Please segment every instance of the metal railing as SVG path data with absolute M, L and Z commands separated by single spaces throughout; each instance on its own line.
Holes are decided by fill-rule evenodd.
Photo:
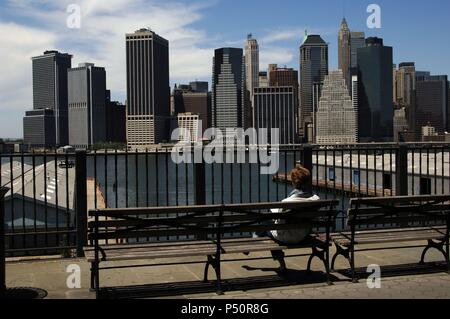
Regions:
M 0 185 L 10 189 L 5 198 L 6 253 L 10 255 L 63 253 L 68 256 L 74 251 L 80 256 L 86 243 L 87 221 L 87 210 L 99 208 L 115 208 L 242 203 L 254 203 L 279 201 L 287 197 L 291 190 L 288 172 L 299 162 L 312 171 L 312 189 L 323 199 L 339 199 L 341 214 L 335 229 L 345 229 L 345 214 L 348 204 L 348 199 L 354 197 L 435 194 L 448 194 L 450 189 L 450 144 L 360 144 L 326 146 L 308 145 L 291 145 L 272 148 L 265 146 L 256 147 L 256 151 L 272 152 L 279 160 L 278 170 L 275 174 L 263 175 L 259 172 L 264 165 L 259 155 L 255 163 L 251 163 L 247 147 L 244 163 L 222 163 L 210 164 L 205 162 L 176 164 L 171 160 L 171 148 L 149 149 L 137 152 L 119 151 L 80 151 L 75 154 L 41 153 L 0 155 Z
M 7 188 L 0 187 L 0 297 L 4 296 L 6 292 L 6 275 L 5 252 L 5 246 L 4 237 L 5 239 L 4 233 L 5 235 L 4 222 L 5 213 L 4 206 L 4 196 L 7 192 Z
M 53 153 L 39 153 L 0 155 L 0 185 L 10 188 L 5 197 L 5 225 L 6 231 L 5 238 L 7 255 L 63 253 L 67 255 L 70 250 L 76 248 L 76 233 L 74 207 L 75 158 L 71 155 Z

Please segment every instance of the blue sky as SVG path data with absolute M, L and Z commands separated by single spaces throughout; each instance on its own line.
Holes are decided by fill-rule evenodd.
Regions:
M 394 46 L 394 62 L 415 61 L 419 70 L 427 70 L 437 74 L 450 74 L 450 42 L 447 37 L 450 30 L 450 2 L 446 0 L 418 1 L 396 0 L 345 0 L 280 0 L 276 1 L 260 0 L 198 0 L 192 1 L 170 0 L 0 0 L 0 22 L 1 60 L 9 62 L 0 64 L 0 137 L 22 137 L 22 118 L 25 110 L 32 109 L 31 71 L 31 56 L 37 55 L 48 49 L 56 49 L 74 54 L 73 65 L 88 61 L 106 67 L 108 85 L 115 99 L 125 101 L 125 69 L 124 34 L 146 25 L 170 41 L 170 69 L 171 85 L 196 79 L 211 81 L 211 61 L 214 48 L 226 46 L 242 47 L 247 34 L 251 33 L 260 41 L 261 69 L 266 69 L 268 62 L 298 68 L 298 48 L 305 32 L 321 34 L 330 45 L 330 69 L 337 68 L 337 32 L 344 13 L 352 30 L 365 32 L 369 36 L 383 37 L 386 45 Z M 382 12 L 382 29 L 368 29 L 365 23 L 369 14 L 365 11 L 371 2 L 380 5 Z M 67 6 L 73 3 L 81 6 L 81 29 L 70 29 L 66 27 Z

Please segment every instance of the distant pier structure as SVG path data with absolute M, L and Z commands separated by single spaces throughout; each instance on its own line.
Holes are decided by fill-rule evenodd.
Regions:
M 371 154 L 354 154 L 347 153 L 342 155 L 338 151 L 334 157 L 331 152 L 325 157 L 324 152 L 320 152 L 313 157 L 312 185 L 317 190 L 330 192 L 343 193 L 353 196 L 370 196 L 379 197 L 396 195 L 395 185 L 396 175 L 396 156 L 395 152 L 377 155 Z M 448 151 L 432 153 L 408 153 L 408 195 L 445 194 L 450 193 L 450 155 Z M 289 172 L 281 172 L 271 178 L 275 182 L 291 184 Z

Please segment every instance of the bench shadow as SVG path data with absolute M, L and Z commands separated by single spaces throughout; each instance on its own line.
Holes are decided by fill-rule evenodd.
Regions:
M 380 266 L 381 270 L 381 276 L 386 278 L 387 277 L 393 277 L 391 278 L 418 275 L 422 275 L 442 273 L 447 273 L 447 266 L 445 262 L 430 262 L 425 264 L 414 263 L 408 264 L 394 265 Z M 361 267 L 355 269 L 355 274 L 358 279 L 366 279 L 372 274 L 367 272 L 367 268 Z M 348 269 L 334 270 L 334 273 L 337 273 L 347 278 L 351 282 L 351 270 L 349 267 Z
M 292 286 L 314 284 L 322 284 L 327 285 L 327 275 L 323 272 L 307 271 L 289 269 L 284 273 L 278 273 L 276 268 L 256 268 L 245 266 L 242 267 L 250 271 L 259 271 L 276 273 L 273 275 L 249 277 L 223 280 L 222 285 L 223 292 L 243 291 L 243 292 L 260 289 L 280 288 Z M 101 288 L 99 298 L 104 299 L 131 299 L 171 297 L 172 298 L 181 297 L 185 295 L 215 293 L 216 289 L 215 281 L 212 280 L 206 283 L 198 281 L 156 284 L 118 287 L 109 287 Z M 332 281 L 337 280 L 335 276 L 331 276 Z

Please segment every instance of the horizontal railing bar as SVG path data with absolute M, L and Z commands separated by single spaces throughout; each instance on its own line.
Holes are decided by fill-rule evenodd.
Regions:
M 6 253 L 28 252 L 41 251 L 51 251 L 69 249 L 75 249 L 77 248 L 75 244 L 74 246 L 68 246 L 48 247 L 40 247 L 26 248 L 10 249 L 6 249 Z
M 76 234 L 77 231 L 75 230 L 68 230 L 66 231 L 52 231 L 32 232 L 9 232 L 5 233 L 5 236 L 25 236 L 44 235 L 48 235 L 67 234 Z

